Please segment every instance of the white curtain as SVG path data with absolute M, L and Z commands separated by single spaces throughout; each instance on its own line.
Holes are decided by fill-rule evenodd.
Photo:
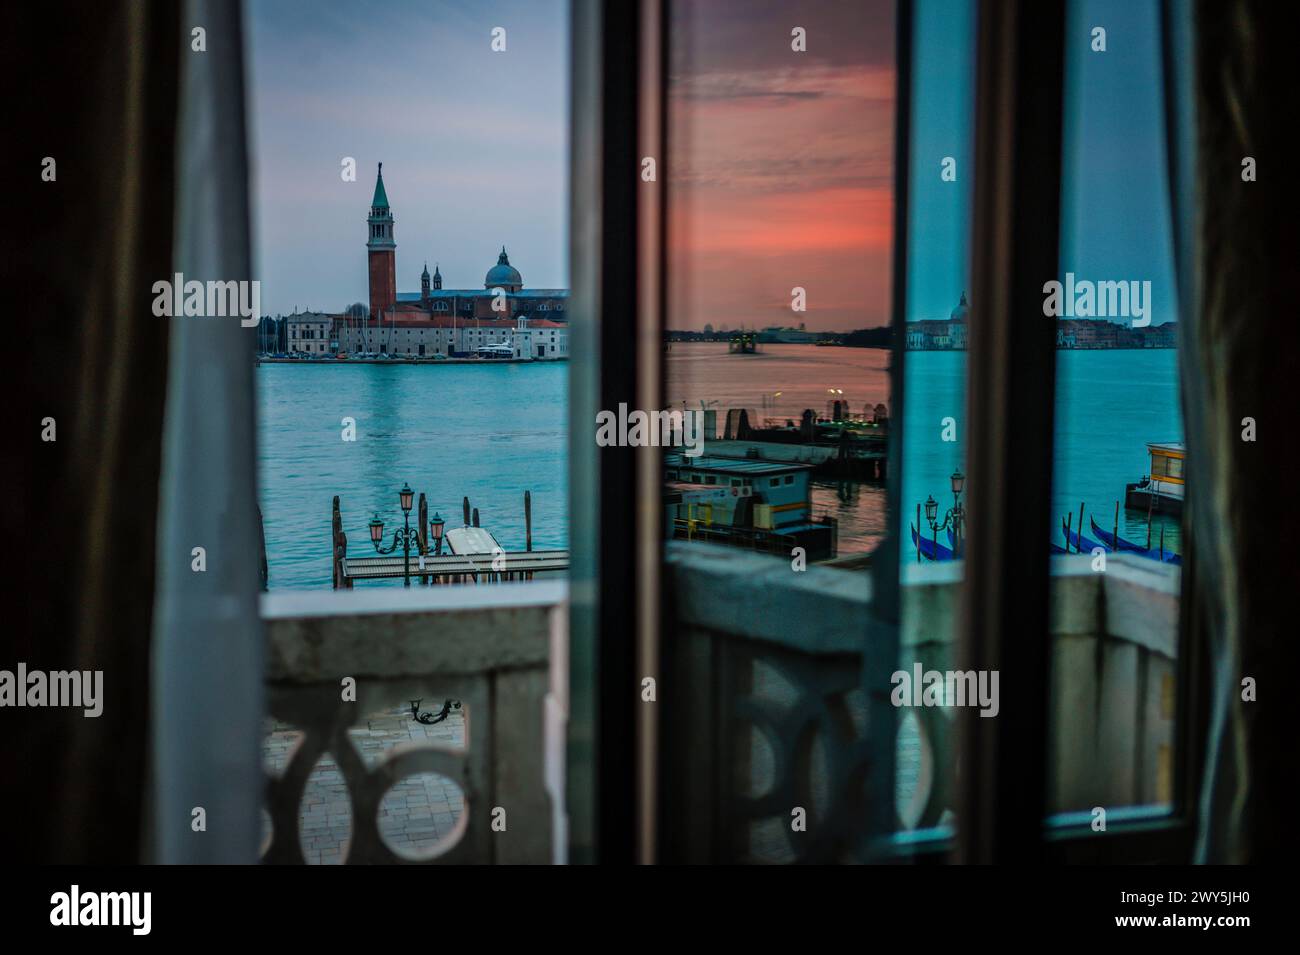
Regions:
M 163 863 L 255 863 L 260 839 L 263 634 L 258 612 L 258 544 L 252 343 L 257 329 L 241 327 L 239 318 L 170 317 L 171 333 L 160 502 L 152 693 L 155 859 Z M 187 0 L 182 20 L 182 59 L 176 182 L 175 268 L 187 280 L 251 280 L 247 150 L 240 4 L 231 0 Z M 205 52 L 195 50 L 194 28 L 204 29 Z M 206 570 L 195 571 L 195 548 L 203 548 Z M 207 831 L 196 831 L 201 808 Z

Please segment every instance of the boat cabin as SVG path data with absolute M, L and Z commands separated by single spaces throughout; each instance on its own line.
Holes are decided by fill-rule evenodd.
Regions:
M 1181 514 L 1185 487 L 1184 477 L 1185 457 L 1185 446 L 1182 442 L 1147 443 L 1147 448 L 1150 459 L 1150 473 L 1137 483 L 1127 485 L 1125 507 L 1131 509 L 1176 515 Z
M 734 459 L 703 455 L 692 458 L 676 452 L 665 455 L 666 507 L 666 531 L 669 536 L 697 537 L 774 551 L 787 551 L 792 544 L 805 547 L 810 560 L 835 556 L 834 522 L 812 518 L 810 478 L 813 466 L 799 463 L 770 461 L 756 458 Z

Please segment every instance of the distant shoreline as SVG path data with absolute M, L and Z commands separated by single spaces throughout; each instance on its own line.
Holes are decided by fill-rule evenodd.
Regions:
M 340 366 L 367 364 L 402 365 L 465 365 L 543 364 L 566 363 L 568 358 L 541 359 L 533 358 L 443 358 L 439 359 L 427 358 L 350 358 L 346 359 L 328 358 L 286 358 L 256 357 L 256 364 L 274 364 Z

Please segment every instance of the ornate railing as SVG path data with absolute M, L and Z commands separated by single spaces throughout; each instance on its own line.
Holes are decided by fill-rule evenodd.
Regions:
M 338 768 L 351 806 L 351 837 L 340 861 L 352 864 L 430 862 L 552 862 L 558 794 L 547 791 L 546 738 L 559 739 L 563 727 L 547 727 L 547 713 L 556 713 L 555 700 L 548 700 L 552 645 L 563 646 L 565 586 L 561 581 L 497 585 L 486 591 L 471 587 L 269 594 L 262 598 L 268 635 L 267 690 L 271 717 L 302 732 L 281 774 L 269 777 L 267 802 L 271 832 L 262 860 L 269 863 L 301 863 L 307 860 L 298 827 L 310 775 L 326 753 Z M 463 807 L 453 829 L 429 857 L 416 859 L 386 843 L 379 821 L 381 800 L 406 778 L 432 772 L 453 782 L 463 794 Z M 428 743 L 398 745 L 369 765 L 348 732 L 364 715 L 416 699 L 461 701 L 464 718 L 464 746 Z
M 693 861 L 832 861 L 865 856 L 867 820 L 883 801 L 867 792 L 875 744 L 869 726 L 896 726 L 892 818 L 893 831 L 904 833 L 943 824 L 953 811 L 957 771 L 953 707 L 909 707 L 890 712 L 888 676 L 895 670 L 947 671 L 955 668 L 955 626 L 961 567 L 953 564 L 904 567 L 897 661 L 878 659 L 886 640 L 872 633 L 870 574 L 815 567 L 794 573 L 789 562 L 704 544 L 669 544 L 670 588 L 674 596 L 676 673 L 667 675 L 689 720 L 666 719 L 665 743 L 682 758 L 668 781 L 666 803 L 685 836 L 675 843 L 678 856 Z M 1160 804 L 1170 799 L 1178 569 L 1133 557 L 1111 555 L 1105 572 L 1093 572 L 1091 556 L 1054 558 L 1050 637 L 1053 641 L 1050 812 Z

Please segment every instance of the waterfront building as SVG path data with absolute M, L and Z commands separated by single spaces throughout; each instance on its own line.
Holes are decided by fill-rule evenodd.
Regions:
M 1176 348 L 1176 322 L 1168 322 L 1158 325 L 1134 327 L 1130 324 L 1090 318 L 1086 319 L 1057 319 L 1057 346 L 1061 348 L 1094 349 L 1125 348 Z
M 335 317 L 324 313 L 314 312 L 297 312 L 283 320 L 286 330 L 286 346 L 289 354 L 303 354 L 316 355 L 331 354 L 336 350 L 332 333 Z
M 1176 346 L 1176 323 L 1168 322 L 1158 325 L 1134 327 L 1130 324 L 1095 318 L 1058 318 L 1056 332 L 1057 348 L 1100 349 L 1129 348 L 1171 348 Z M 908 323 L 905 344 L 906 350 L 965 350 L 968 346 L 968 325 L 969 307 L 966 295 L 963 291 L 959 304 L 951 312 L 947 320 L 921 320 Z
M 567 324 L 547 320 L 531 321 L 522 315 L 517 321 L 516 327 L 512 333 L 511 341 L 516 358 L 531 358 L 535 360 L 559 359 L 568 357 Z
M 398 292 L 396 285 L 396 249 L 393 213 L 387 195 L 380 164 L 368 220 L 367 252 L 369 263 L 369 320 L 379 325 L 395 321 L 429 321 L 447 316 L 457 322 L 506 320 L 512 328 L 521 316 L 534 324 L 539 320 L 560 323 L 567 321 L 569 290 L 552 288 L 528 289 L 519 270 L 511 264 L 506 248 L 502 247 L 495 264 L 486 271 L 481 288 L 443 288 L 443 278 L 437 263 L 433 274 L 429 273 L 426 262 L 420 277 L 420 292 Z
M 510 345 L 514 357 L 538 360 L 559 360 L 568 358 L 568 324 L 545 319 L 458 319 L 450 315 L 413 315 L 399 311 L 382 322 L 355 322 L 342 315 L 334 319 L 339 352 L 349 355 L 368 354 L 418 358 L 471 356 L 485 346 L 503 344 Z
M 923 320 L 908 323 L 908 329 L 905 346 L 909 350 L 964 350 L 967 346 L 967 322 L 969 308 L 965 292 L 962 292 L 958 305 L 951 311 L 948 320 Z

